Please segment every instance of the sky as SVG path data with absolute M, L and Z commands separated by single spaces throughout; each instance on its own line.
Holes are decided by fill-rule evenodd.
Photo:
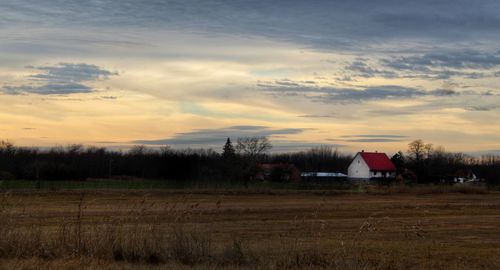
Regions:
M 248 0 L 85 0 L 1 0 L 0 5 L 0 138 L 26 147 L 77 144 L 104 146 L 114 149 L 126 149 L 138 143 L 153 147 L 169 145 L 175 148 L 210 148 L 220 150 L 227 137 L 269 136 L 276 152 L 298 151 L 321 145 L 332 145 L 342 151 L 353 153 L 361 150 L 393 152 L 406 149 L 409 142 L 416 139 L 443 146 L 448 150 L 472 153 L 500 152 L 500 2 L 495 0 L 468 1 L 460 0 L 317 0 L 313 1 L 279 0 L 268 1 Z

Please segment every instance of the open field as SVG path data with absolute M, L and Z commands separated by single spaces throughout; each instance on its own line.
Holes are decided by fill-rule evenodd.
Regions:
M 435 184 L 425 184 L 408 186 L 406 185 L 369 185 L 344 181 L 304 181 L 288 183 L 280 183 L 268 181 L 251 181 L 247 187 L 241 182 L 182 181 L 168 180 L 152 180 L 136 178 L 124 179 L 116 178 L 118 179 L 97 179 L 56 181 L 12 180 L 0 180 L 0 192 L 4 192 L 12 190 L 29 192 L 38 191 L 78 191 L 87 190 L 91 191 L 100 190 L 130 191 L 135 190 L 144 191 L 148 191 L 193 192 L 197 193 L 202 192 L 225 192 L 229 190 L 234 192 L 251 193 L 309 192 L 320 192 L 326 194 L 369 193 L 408 193 L 419 194 L 448 193 L 452 192 L 461 193 L 488 193 L 491 191 L 500 191 L 499 186 L 487 186 L 483 183 L 473 183 L 461 185 Z
M 121 191 L 47 191 L 39 192 L 0 193 L 0 269 L 22 268 L 27 269 L 217 269 L 380 269 L 500 269 L 500 197 L 499 193 L 475 194 L 449 193 L 420 195 L 400 193 L 386 195 L 374 194 L 282 193 L 271 194 L 212 193 Z

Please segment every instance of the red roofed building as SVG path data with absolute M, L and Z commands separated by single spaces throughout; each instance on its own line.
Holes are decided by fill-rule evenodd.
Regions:
M 358 152 L 351 163 L 348 168 L 348 178 L 368 180 L 374 178 L 392 178 L 396 176 L 396 167 L 385 153 L 371 152 L 363 152 Z

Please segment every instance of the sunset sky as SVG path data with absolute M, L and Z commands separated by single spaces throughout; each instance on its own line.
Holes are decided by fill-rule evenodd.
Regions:
M 303 1 L 183 0 L 162 1 L 156 0 L 87 0 L 1 0 L 0 5 L 0 139 L 24 146 L 45 146 L 74 144 L 106 146 L 115 149 L 125 149 L 136 143 L 157 147 L 168 144 L 175 148 L 221 148 L 227 137 L 254 136 L 269 136 L 276 151 L 297 151 L 324 144 L 335 145 L 340 151 L 355 152 L 363 149 L 393 152 L 406 149 L 408 142 L 419 138 L 454 151 L 481 153 L 500 150 L 500 2 L 496 0 L 471 1 L 460 0 L 422 1 L 368 0 Z

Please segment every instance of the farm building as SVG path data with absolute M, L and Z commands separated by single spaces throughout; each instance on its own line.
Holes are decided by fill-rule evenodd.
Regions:
M 396 176 L 396 168 L 395 166 L 385 153 L 371 152 L 358 152 L 351 163 L 348 168 L 348 178 L 353 179 L 364 180 L 368 180 L 376 178 L 392 178 Z
M 463 170 L 458 170 L 455 174 L 453 178 L 453 183 L 460 183 L 458 184 L 466 183 L 479 182 L 480 180 L 470 169 L 469 171 Z
M 301 180 L 301 176 L 300 171 L 292 164 L 280 163 L 278 164 L 260 164 L 255 178 L 261 180 L 270 180 L 282 182 L 298 182 Z

